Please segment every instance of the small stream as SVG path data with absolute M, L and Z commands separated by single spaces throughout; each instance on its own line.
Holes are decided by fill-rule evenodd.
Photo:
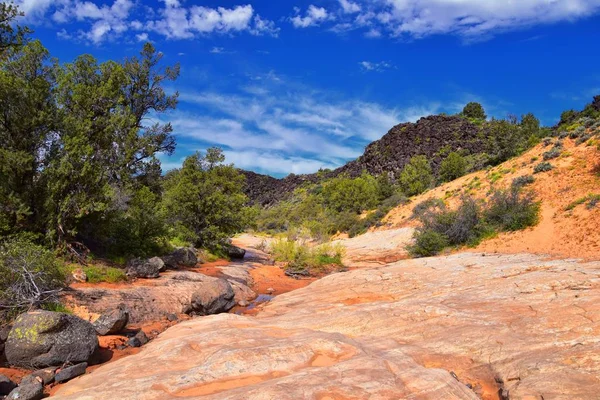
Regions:
M 271 301 L 275 296 L 266 294 L 259 294 L 255 299 L 251 301 L 247 307 L 236 306 L 232 311 L 234 314 L 241 315 L 249 313 L 259 305 L 267 303 Z

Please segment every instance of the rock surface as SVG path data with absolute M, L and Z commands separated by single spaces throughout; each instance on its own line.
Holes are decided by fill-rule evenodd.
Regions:
M 116 308 L 102 314 L 93 324 L 96 331 L 100 336 L 111 335 L 117 334 L 123 330 L 126 326 L 129 320 L 129 313 L 124 306 L 121 306 Z
M 158 278 L 160 274 L 159 273 L 165 268 L 165 264 L 161 258 L 157 257 L 154 257 L 146 260 L 140 259 L 129 260 L 126 273 L 128 277 L 135 278 Z
M 129 323 L 137 323 L 164 319 L 169 314 L 179 314 L 191 303 L 193 294 L 199 292 L 212 285 L 218 278 L 208 276 L 192 271 L 166 271 L 157 279 L 137 281 L 134 285 L 126 284 L 101 287 L 78 286 L 75 290 L 64 293 L 63 300 L 77 310 L 78 315 L 94 320 L 106 310 L 121 304 L 129 311 Z M 252 300 L 256 295 L 243 282 L 248 282 L 249 279 L 231 279 L 237 287 L 236 294 L 236 300 Z
M 72 315 L 61 313 L 45 311 L 35 311 L 20 315 L 15 322 L 6 342 L 5 349 L 6 358 L 10 365 L 27 368 L 32 367 L 40 368 L 61 365 L 68 362 L 83 362 L 88 360 L 98 347 L 98 341 L 95 329 L 90 323 Z
M 256 318 L 225 314 L 194 319 L 172 327 L 146 346 L 143 352 L 101 367 L 92 373 L 65 385 L 57 393 L 56 400 L 87 399 L 138 399 L 141 392 L 145 400 L 173 398 L 232 399 L 499 399 L 499 393 L 506 393 L 512 399 L 585 400 L 599 398 L 600 381 L 600 262 L 580 263 L 573 260 L 548 260 L 532 255 L 491 255 L 464 253 L 453 256 L 402 261 L 376 269 L 359 269 L 326 277 L 305 288 L 275 297 Z

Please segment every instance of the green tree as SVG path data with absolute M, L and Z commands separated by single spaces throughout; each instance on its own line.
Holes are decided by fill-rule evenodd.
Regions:
M 462 113 L 465 117 L 473 119 L 481 120 L 485 120 L 487 117 L 485 111 L 483 107 L 480 103 L 474 102 L 469 102 L 463 109 Z
M 379 186 L 377 180 L 372 176 L 364 172 L 359 178 L 351 178 L 344 176 L 337 177 L 330 180 L 326 181 L 322 188 L 321 195 L 326 206 L 337 212 L 348 211 L 357 213 L 374 208 L 378 204 L 379 190 Z
M 25 230 L 43 230 L 38 220 L 42 214 L 41 207 L 46 190 L 45 182 L 41 177 L 49 159 L 52 155 L 56 124 L 55 119 L 56 109 L 53 96 L 53 89 L 55 81 L 55 67 L 50 61 L 48 52 L 39 41 L 33 41 L 25 46 L 9 48 L 0 64 L 0 132 L 0 217 L 0 235 L 15 233 Z
M 400 185 L 404 193 L 408 196 L 412 196 L 420 194 L 429 189 L 433 182 L 433 175 L 431 167 L 426 157 L 422 155 L 418 155 L 411 158 L 408 164 L 403 169 L 399 177 Z
M 160 179 L 160 170 L 156 154 L 160 152 L 171 154 L 175 145 L 170 124 L 155 124 L 148 126 L 142 124 L 149 112 L 162 112 L 175 107 L 177 94 L 168 97 L 160 85 L 166 80 L 174 80 L 177 76 L 178 68 L 161 70 L 159 66 L 161 55 L 149 44 L 145 44 L 140 57 L 127 60 L 122 64 L 110 61 L 100 64 L 91 56 L 85 55 L 59 69 L 57 75 L 56 99 L 59 111 L 58 140 L 51 153 L 44 173 L 48 189 L 45 207 L 46 227 L 50 239 L 60 244 L 66 244 L 75 239 L 80 231 L 95 232 L 90 228 L 105 221 L 107 215 L 128 209 L 127 200 L 141 182 L 149 186 L 148 181 Z M 95 241 L 94 237 L 85 236 L 84 240 Z
M 164 211 L 168 222 L 173 228 L 173 235 L 185 240 L 193 242 L 197 247 L 218 248 L 228 237 L 241 231 L 251 222 L 251 210 L 246 205 L 248 200 L 243 191 L 245 177 L 232 165 L 224 165 L 218 160 L 223 160 L 221 149 L 212 148 L 204 155 L 197 153 L 186 158 L 181 169 L 169 172 L 166 177 L 164 187 Z
M 448 182 L 456 179 L 466 174 L 467 168 L 467 160 L 458 153 L 456 152 L 452 152 L 441 162 L 439 174 L 441 182 Z
M 23 42 L 26 34 L 29 33 L 29 29 L 14 24 L 15 19 L 24 14 L 19 12 L 17 7 L 13 4 L 6 2 L 2 2 L 0 5 L 0 59 L 7 50 L 13 48 L 20 46 Z

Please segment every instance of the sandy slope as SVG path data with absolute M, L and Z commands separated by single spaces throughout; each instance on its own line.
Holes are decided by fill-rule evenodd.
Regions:
M 600 259 L 600 205 L 589 211 L 583 204 L 570 211 L 564 211 L 569 204 L 591 193 L 600 194 L 600 175 L 595 167 L 600 164 L 600 152 L 595 146 L 575 145 L 571 139 L 564 139 L 564 154 L 560 158 L 550 161 L 556 168 L 550 172 L 534 174 L 536 181 L 528 187 L 535 192 L 538 199 L 542 201 L 541 221 L 538 226 L 521 232 L 500 234 L 497 238 L 486 241 L 475 250 L 505 253 L 528 252 L 538 254 L 547 254 L 559 257 L 570 257 L 592 259 Z M 514 178 L 532 174 L 534 166 L 542 160 L 542 153 L 552 148 L 539 145 L 519 157 L 508 161 L 488 171 L 477 172 L 436 188 L 412 199 L 411 203 L 392 210 L 386 219 L 387 225 L 384 229 L 414 226 L 415 222 L 410 219 L 414 206 L 424 200 L 431 198 L 443 198 L 452 206 L 457 202 L 462 194 L 471 194 L 479 198 L 485 198 L 493 187 L 508 187 Z M 493 184 L 494 176 L 499 177 Z

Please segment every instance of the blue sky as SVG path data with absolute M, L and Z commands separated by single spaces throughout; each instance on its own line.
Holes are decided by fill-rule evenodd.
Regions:
M 171 157 L 162 156 L 164 169 L 178 167 L 185 156 L 213 145 L 224 147 L 228 160 L 240 167 L 276 176 L 314 172 L 321 168 L 334 168 L 360 155 L 366 144 L 383 136 L 393 125 L 434 113 L 459 111 L 469 101 L 481 101 L 490 117 L 533 112 L 547 125 L 555 124 L 564 108 L 580 108 L 600 92 L 600 0 L 315 0 L 305 1 L 91 0 L 18 0 L 27 22 L 55 57 L 66 62 L 83 53 L 91 53 L 100 60 L 119 59 L 136 54 L 144 41 L 151 40 L 164 55 L 165 64 L 181 63 L 181 77 L 167 89 L 181 92 L 178 109 L 155 118 L 173 123 L 178 140 L 177 152 Z

